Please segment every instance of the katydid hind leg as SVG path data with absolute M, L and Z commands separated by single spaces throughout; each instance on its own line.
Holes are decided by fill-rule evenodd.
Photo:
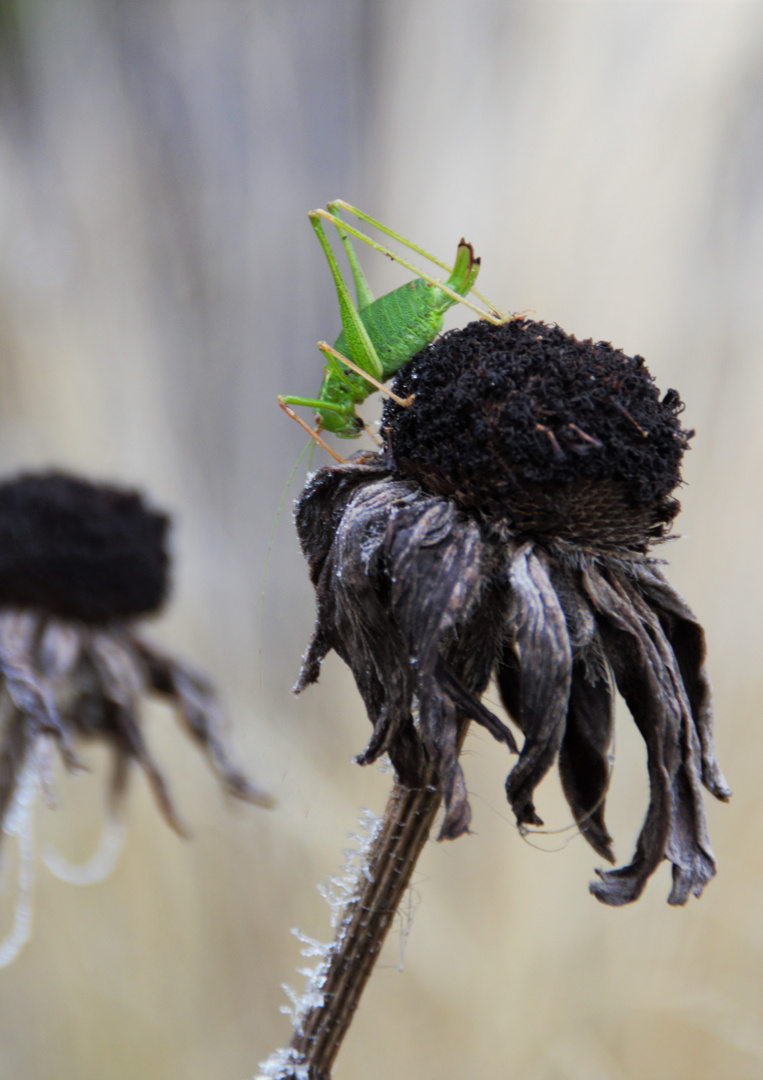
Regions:
M 330 267 L 335 284 L 344 334 L 350 356 L 357 365 L 380 380 L 383 376 L 382 365 L 343 279 L 331 247 L 322 225 L 320 218 L 326 215 L 335 225 L 337 221 L 325 212 L 313 211 L 308 215 L 323 249 Z
M 341 200 L 336 200 L 328 204 L 330 212 L 338 218 L 337 207 L 351 214 L 430 262 L 448 272 L 449 277 L 445 284 L 461 295 L 465 295 L 471 290 L 479 272 L 480 259 L 474 256 L 473 246 L 462 238 L 458 247 L 456 261 L 452 267 L 427 251 L 357 208 Z M 378 250 L 394 259 L 396 254 L 380 245 Z M 471 271 L 466 277 L 464 271 L 467 265 Z
M 350 236 L 343 227 L 343 222 L 341 216 L 335 208 L 334 203 L 329 203 L 327 208 L 332 217 L 336 218 L 336 227 L 341 242 L 345 250 L 352 274 L 355 286 L 358 310 L 361 311 L 373 302 L 374 298 L 355 251 Z
M 343 227 L 346 232 L 367 244 L 374 250 L 385 255 L 408 270 L 417 277 L 438 288 L 455 303 L 459 303 L 476 313 L 479 317 L 496 325 L 500 325 L 507 321 L 507 317 L 499 312 L 497 308 L 472 286 L 477 275 L 475 273 L 469 290 L 490 309 L 486 311 L 468 299 L 466 293 L 454 291 L 446 282 L 427 273 L 404 258 L 400 254 L 381 244 L 344 220 Z M 419 252 L 452 274 L 452 269 L 449 265 L 434 259 L 421 249 L 416 248 L 401 237 L 401 242 Z M 336 219 L 326 211 L 316 210 L 311 213 L 311 218 L 322 218 L 336 225 Z M 337 204 L 346 210 L 348 205 L 338 200 Z M 475 261 L 478 270 L 480 265 Z
M 333 214 L 336 207 L 343 210 L 376 229 L 384 235 L 389 237 L 409 250 L 427 259 L 428 261 L 451 274 L 452 269 L 450 265 L 434 256 L 422 248 L 364 212 L 342 200 L 335 200 L 328 204 Z M 380 246 L 379 251 L 394 257 L 393 253 Z M 370 243 L 370 237 L 365 241 Z
M 335 199 L 329 205 L 334 214 L 337 208 L 342 210 L 389 237 L 404 247 L 451 274 L 454 268 L 448 263 L 443 261 L 361 210 L 340 199 Z M 472 292 L 489 310 L 482 313 L 478 308 L 461 297 L 461 302 L 489 321 L 498 324 L 508 321 L 509 317 L 499 310 L 497 306 L 474 287 L 477 275 L 475 270 L 468 292 Z M 385 247 L 360 231 L 355 231 L 353 235 L 381 253 L 386 255 L 431 283 L 435 285 L 434 279 L 422 274 L 408 262 L 403 260 L 393 251 Z

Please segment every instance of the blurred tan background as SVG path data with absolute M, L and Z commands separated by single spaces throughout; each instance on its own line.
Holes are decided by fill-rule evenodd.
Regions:
M 334 289 L 305 211 L 341 195 L 447 259 L 463 233 L 483 258 L 482 288 L 498 303 L 645 356 L 661 388 L 678 387 L 697 435 L 686 463 L 680 540 L 669 549 L 670 575 L 707 625 L 721 759 L 735 794 L 731 805 L 708 807 L 720 873 L 700 901 L 671 910 L 667 867 L 633 908 L 605 910 L 586 891 L 598 857 L 570 831 L 525 844 L 510 819 L 502 789 L 510 758 L 481 732 L 469 737 L 465 765 L 475 811 L 474 836 L 426 850 L 415 877 L 413 925 L 394 929 L 336 1068 L 336 1080 L 479 1077 L 518 1080 L 756 1080 L 763 1075 L 763 845 L 760 480 L 763 469 L 763 4 L 635 0 L 0 0 L 0 465 L 3 474 L 52 464 L 144 487 L 174 514 L 175 591 L 152 635 L 213 674 L 231 710 L 240 759 L 280 800 L 275 812 L 225 805 L 211 775 L 163 707 L 149 712 L 149 735 L 195 838 L 184 844 L 159 819 L 142 776 L 133 784 L 125 852 L 110 880 L 83 890 L 59 882 L 39 865 L 33 942 L 0 978 L 0 1077 L 16 1080 L 241 1080 L 290 1035 L 280 983 L 301 986 L 295 927 L 326 941 L 330 919 L 315 885 L 337 870 L 362 805 L 381 811 L 391 777 L 350 763 L 370 733 L 351 680 L 332 658 L 319 685 L 297 700 L 290 693 L 313 622 L 313 598 L 289 518 L 293 487 L 272 548 L 260 646 L 260 598 L 275 507 L 305 439 L 275 406 L 276 393 L 315 394 L 321 372 L 315 342 L 340 330 Z M 94 775 L 62 783 L 59 811 L 38 810 L 39 843 L 81 860 L 97 842 L 105 761 L 93 753 Z M 609 816 L 620 861 L 629 859 L 647 801 L 643 748 L 623 714 Z M 571 820 L 551 777 L 538 801 L 549 828 L 564 829 Z M 384 292 L 406 276 L 377 255 L 362 253 L 373 286 Z M 0 916 L 9 925 L 13 899 L 5 888 Z

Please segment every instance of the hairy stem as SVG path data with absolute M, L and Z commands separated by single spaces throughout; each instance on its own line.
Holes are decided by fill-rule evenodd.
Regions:
M 342 915 L 328 958 L 325 979 L 321 988 L 323 1003 L 306 1012 L 290 1043 L 292 1063 L 280 1076 L 281 1080 L 330 1080 L 331 1069 L 410 879 L 418 858 L 427 840 L 442 797 L 437 785 L 412 789 L 396 783 L 390 795 L 379 830 L 371 845 L 356 894 L 348 903 Z

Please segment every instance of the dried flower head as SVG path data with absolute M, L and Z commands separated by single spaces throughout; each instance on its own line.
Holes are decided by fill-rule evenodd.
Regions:
M 673 887 L 668 902 L 681 905 L 713 876 L 716 867 L 706 831 L 701 785 L 723 800 L 730 796 L 714 755 L 703 629 L 649 554 L 650 545 L 663 539 L 679 507 L 673 496 L 690 433 L 680 426 L 682 403 L 673 389 L 661 398 L 643 360 L 533 321 L 516 319 L 498 327 L 481 321 L 447 334 L 401 369 L 394 388 L 399 397 L 414 396 L 407 409 L 388 401 L 383 417 L 384 451 L 321 470 L 307 486 L 296 507 L 297 528 L 317 594 L 318 620 L 296 690 L 317 680 L 322 659 L 333 648 L 351 668 L 374 729 L 360 762 L 369 763 L 387 751 L 402 782 L 415 787 L 434 766 L 444 793 L 446 811 L 440 837 L 453 838 L 468 830 L 471 815 L 458 754 L 458 726 L 465 717 L 477 721 L 516 753 L 512 731 L 479 701 L 491 678 L 525 741 L 505 788 L 519 826 L 542 825 L 534 804 L 534 789 L 557 759 L 564 791 L 580 831 L 602 857 L 615 862 L 603 814 L 609 777 L 615 686 L 627 704 L 647 745 L 651 800 L 632 862 L 623 868 L 602 873 L 590 889 L 599 900 L 617 906 L 636 899 L 663 858 L 673 863 Z
M 156 612 L 167 592 L 166 516 L 147 507 L 139 494 L 51 472 L 43 475 L 28 475 L 0 484 L 0 827 L 4 827 L 20 780 L 40 741 L 52 736 L 68 768 L 79 767 L 74 744 L 90 740 L 108 744 L 115 758 L 110 792 L 116 805 L 124 794 L 130 761 L 143 768 L 166 820 L 179 832 L 183 831 L 163 777 L 144 739 L 140 714 L 141 699 L 153 692 L 173 703 L 189 735 L 203 748 L 224 787 L 236 796 L 265 805 L 269 800 L 229 761 L 221 712 L 211 685 L 175 659 L 145 642 L 135 630 L 136 618 Z

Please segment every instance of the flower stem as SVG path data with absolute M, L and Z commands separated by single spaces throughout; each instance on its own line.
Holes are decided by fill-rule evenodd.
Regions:
M 280 1074 L 281 1080 L 330 1080 L 330 1072 L 399 905 L 408 885 L 418 858 L 427 840 L 442 797 L 440 789 L 435 785 L 412 789 L 395 782 L 378 831 L 369 849 L 356 894 L 348 903 L 340 919 L 335 940 L 330 949 L 321 991 L 324 1001 L 304 1015 L 289 1045 L 291 1062 L 287 1070 Z

